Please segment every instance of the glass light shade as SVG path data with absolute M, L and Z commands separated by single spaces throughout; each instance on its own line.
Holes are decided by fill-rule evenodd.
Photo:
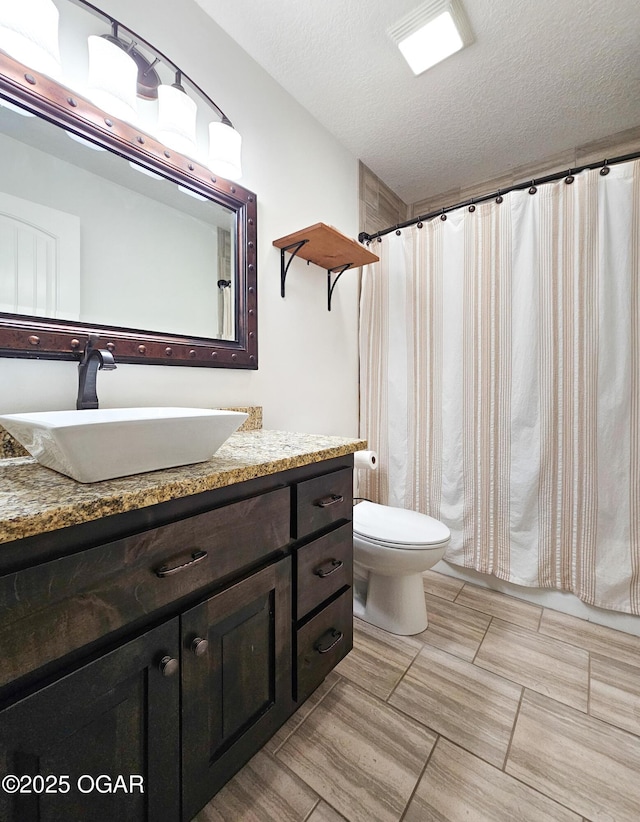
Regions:
M 211 171 L 225 178 L 235 180 L 240 178 L 242 173 L 241 162 L 241 135 L 229 124 L 222 122 L 211 122 L 209 126 L 209 154 L 207 164 Z
M 89 53 L 89 77 L 87 94 L 93 103 L 104 111 L 120 119 L 131 122 L 137 118 L 137 105 L 136 98 L 138 69 L 134 59 L 118 46 L 99 36 L 92 35 L 88 37 Z
M 59 11 L 51 0 L 14 0 L 14 2 L 0 2 L 0 48 L 12 57 L 35 71 L 40 72 L 58 80 L 62 75 L 58 37 Z
M 166 146 L 189 156 L 193 156 L 196 151 L 196 127 L 197 105 L 186 93 L 172 86 L 163 84 L 158 87 L 158 123 L 156 131 L 158 139 Z

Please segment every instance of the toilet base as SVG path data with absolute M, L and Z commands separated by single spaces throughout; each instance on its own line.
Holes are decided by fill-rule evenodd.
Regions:
M 413 635 L 423 632 L 428 627 L 428 621 L 422 574 L 417 573 L 394 577 L 384 576 L 369 572 L 367 586 L 354 584 L 354 615 L 388 632 L 399 635 Z

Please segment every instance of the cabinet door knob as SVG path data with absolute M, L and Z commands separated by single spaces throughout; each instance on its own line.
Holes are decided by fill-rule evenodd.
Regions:
M 159 667 L 160 671 L 164 677 L 169 677 L 174 675 L 178 671 L 179 667 L 179 663 L 177 659 L 167 655 L 161 659 L 159 663 Z
M 201 637 L 196 637 L 191 644 L 191 649 L 194 654 L 198 657 L 202 656 L 207 652 L 208 648 L 208 640 Z

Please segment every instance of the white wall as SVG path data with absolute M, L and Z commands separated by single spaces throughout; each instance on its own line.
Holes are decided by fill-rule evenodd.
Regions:
M 358 230 L 357 159 L 350 154 L 190 0 L 100 0 L 99 6 L 166 53 L 220 105 L 243 136 L 243 184 L 258 195 L 259 368 L 258 372 L 183 367 L 120 365 L 116 371 L 99 375 L 98 390 L 101 406 L 175 404 L 202 406 L 262 404 L 266 428 L 356 436 L 358 428 L 357 328 L 357 272 L 345 272 L 336 289 L 330 314 L 326 307 L 326 272 L 296 259 L 289 269 L 286 300 L 281 300 L 279 285 L 280 255 L 272 240 L 317 222 L 329 223 L 354 238 Z M 71 408 L 75 403 L 77 372 L 76 364 L 0 358 L 0 412 Z

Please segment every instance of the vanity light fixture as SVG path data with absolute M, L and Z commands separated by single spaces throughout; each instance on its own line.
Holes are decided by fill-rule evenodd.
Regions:
M 58 36 L 59 11 L 51 0 L 21 0 L 0 3 L 0 49 L 33 70 L 45 74 L 58 81 L 62 75 Z
M 133 58 L 124 50 L 106 37 L 92 35 L 88 37 L 89 53 L 89 69 L 88 96 L 95 105 L 117 118 L 133 123 L 137 118 L 137 105 L 136 100 L 138 68 Z
M 158 118 L 155 132 L 158 139 L 169 148 L 189 157 L 198 157 L 196 133 L 198 103 L 188 95 L 183 87 L 181 70 L 142 40 L 143 49 L 150 51 L 152 56 L 148 58 L 137 48 L 138 42 L 127 29 L 128 40 L 119 35 L 120 24 L 82 0 L 78 0 L 107 19 L 111 29 L 110 34 L 88 36 L 89 72 L 86 95 L 98 107 L 108 114 L 139 127 L 137 97 L 147 100 L 158 99 Z M 0 0 L 0 49 L 32 69 L 60 81 L 62 74 L 58 38 L 59 12 L 53 0 Z M 185 76 L 199 96 L 216 111 L 221 120 L 209 122 L 209 144 L 206 165 L 215 175 L 234 180 L 241 178 L 241 137 L 223 111 L 197 86 Z M 175 82 L 171 85 L 162 84 L 155 66 L 162 61 L 175 73 Z M 137 170 L 146 171 L 134 165 Z
M 172 85 L 161 84 L 157 89 L 158 99 L 158 117 L 157 136 L 166 146 L 188 156 L 192 157 L 197 153 L 196 128 L 197 104 L 187 94 L 181 82 L 182 77 L 181 72 L 177 70 L 175 80 Z
M 121 49 L 133 60 L 137 67 L 136 90 L 137 96 L 145 100 L 157 100 L 157 89 L 161 82 L 158 74 L 154 67 L 159 61 L 159 57 L 149 60 L 136 48 L 138 42 L 132 38 L 127 42 L 119 33 L 120 24 L 111 18 L 111 34 L 102 35 L 103 39 Z
M 237 180 L 242 176 L 241 159 L 241 136 L 234 128 L 229 119 L 223 116 L 221 121 L 209 123 L 209 155 L 207 165 L 214 173 L 231 180 Z
M 428 0 L 404 17 L 387 31 L 400 50 L 413 72 L 418 75 L 470 44 L 474 41 L 473 33 L 460 0 Z

